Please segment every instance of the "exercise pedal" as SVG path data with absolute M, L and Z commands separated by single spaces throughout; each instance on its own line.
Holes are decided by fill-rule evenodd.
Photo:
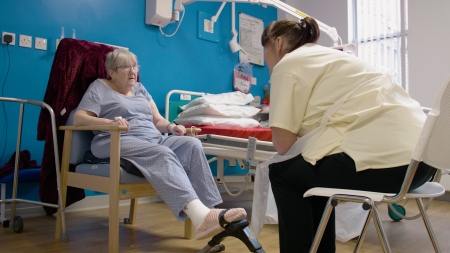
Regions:
M 215 236 L 209 241 L 207 246 L 197 253 L 207 253 L 220 252 L 218 251 L 214 251 L 214 247 L 221 249 L 225 247 L 220 247 L 221 243 L 225 238 L 230 236 L 238 239 L 242 241 L 246 245 L 250 252 L 257 253 L 265 253 L 257 239 L 249 239 L 249 235 L 250 231 L 248 227 L 249 223 L 245 217 L 245 219 L 235 222 L 229 224 L 225 226 L 225 230 L 221 232 Z M 219 245 L 219 247 L 215 246 Z

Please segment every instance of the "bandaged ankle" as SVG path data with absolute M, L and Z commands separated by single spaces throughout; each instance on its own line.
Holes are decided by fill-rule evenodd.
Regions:
M 203 204 L 199 199 L 194 199 L 186 205 L 183 209 L 184 212 L 188 215 L 192 222 L 195 228 L 196 228 L 202 223 L 204 219 L 210 211 L 210 209 Z

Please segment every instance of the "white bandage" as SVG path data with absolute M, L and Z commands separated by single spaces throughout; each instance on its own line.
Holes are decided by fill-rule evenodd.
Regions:
M 123 118 L 120 116 L 114 118 L 116 119 L 114 120 L 118 120 Z

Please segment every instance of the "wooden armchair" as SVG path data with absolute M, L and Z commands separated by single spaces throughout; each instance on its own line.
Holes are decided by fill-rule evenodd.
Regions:
M 128 173 L 120 167 L 120 131 L 126 131 L 126 127 L 122 126 L 71 126 L 75 109 L 71 114 L 67 122 L 66 126 L 62 126 L 58 129 L 65 131 L 62 160 L 61 163 L 61 176 L 63 200 L 63 205 L 66 205 L 67 186 L 69 186 L 101 192 L 109 194 L 109 253 L 117 253 L 119 250 L 119 200 L 131 199 L 129 224 L 135 224 L 136 217 L 138 198 L 158 195 L 156 191 L 146 179 Z M 91 171 L 101 171 L 100 166 L 107 166 L 106 171 L 106 175 L 109 169 L 109 177 L 104 175 L 103 176 L 79 173 L 69 171 L 69 164 L 77 164 L 77 171 L 80 164 L 84 162 L 84 155 L 90 148 L 91 141 L 93 137 L 92 130 L 102 130 L 111 131 L 110 164 L 100 164 L 97 169 Z M 193 239 L 193 227 L 190 219 L 185 221 L 185 238 L 189 239 Z M 60 239 L 61 228 L 60 215 L 58 212 L 56 231 L 56 238 Z M 88 166 L 93 167 L 90 163 Z

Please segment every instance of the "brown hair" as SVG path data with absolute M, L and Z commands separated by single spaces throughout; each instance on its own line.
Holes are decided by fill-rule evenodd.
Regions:
M 268 25 L 265 29 L 262 35 L 261 42 L 264 47 L 272 45 L 278 37 L 282 37 L 286 44 L 285 53 L 289 53 L 302 46 L 308 43 L 316 43 L 320 36 L 320 32 L 319 27 L 317 23 L 314 18 L 310 17 L 306 17 L 299 22 L 291 19 L 287 19 L 273 22 Z

